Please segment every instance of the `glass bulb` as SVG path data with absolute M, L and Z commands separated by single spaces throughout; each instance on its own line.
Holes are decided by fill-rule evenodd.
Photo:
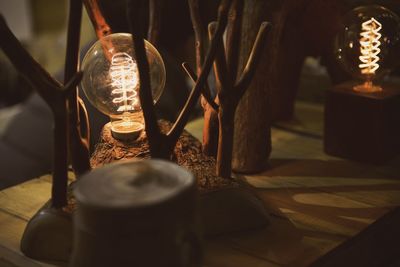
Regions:
M 99 40 L 89 49 L 84 58 L 82 64 L 82 69 L 84 73 L 81 84 L 82 88 L 91 104 L 95 106 L 98 110 L 110 117 L 111 121 L 111 129 L 113 136 L 119 139 L 132 139 L 136 138 L 143 128 L 142 111 L 139 98 L 140 83 L 138 69 L 134 55 L 134 51 L 132 39 L 132 35 L 128 33 L 115 33 L 107 36 Z M 145 41 L 145 48 L 149 64 L 152 95 L 155 103 L 157 102 L 161 95 L 164 88 L 166 75 L 163 61 L 158 51 L 149 42 Z
M 341 29 L 336 37 L 335 44 L 335 56 L 347 72 L 357 79 L 363 81 L 352 89 L 356 91 L 365 92 L 374 92 L 382 90 L 380 86 L 373 83 L 390 72 L 397 64 L 400 48 L 400 19 L 395 13 L 384 7 L 376 5 L 368 5 L 355 8 L 343 17 Z

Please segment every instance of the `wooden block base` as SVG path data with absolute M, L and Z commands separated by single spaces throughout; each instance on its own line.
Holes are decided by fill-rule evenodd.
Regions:
M 325 152 L 331 155 L 369 163 L 379 164 L 387 161 L 400 154 L 400 86 L 396 86 L 386 84 L 382 85 L 383 90 L 379 92 L 369 93 L 354 92 L 353 88 L 356 84 L 353 82 L 348 82 L 337 86 L 327 91 L 327 96 L 325 108 L 324 143 L 324 148 Z

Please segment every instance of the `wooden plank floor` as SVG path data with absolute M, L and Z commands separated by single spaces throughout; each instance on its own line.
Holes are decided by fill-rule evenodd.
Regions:
M 232 267 L 307 266 L 321 256 L 355 235 L 392 209 L 400 204 L 400 158 L 381 166 L 372 166 L 327 156 L 322 152 L 322 141 L 319 136 L 322 123 L 317 120 L 311 124 L 302 124 L 303 115 L 311 112 L 306 105 L 300 106 L 299 117 L 294 123 L 295 127 L 288 123 L 273 129 L 273 150 L 270 169 L 260 174 L 244 176 L 248 182 L 257 188 L 259 195 L 263 200 L 271 216 L 271 224 L 263 230 L 235 233 L 211 239 L 206 241 L 205 267 Z M 51 266 L 24 258 L 19 251 L 19 241 L 27 221 L 49 197 L 50 187 L 49 177 L 42 177 L 2 191 L 0 195 L 0 266 Z M 197 134 L 201 128 L 201 121 L 190 124 L 188 129 Z

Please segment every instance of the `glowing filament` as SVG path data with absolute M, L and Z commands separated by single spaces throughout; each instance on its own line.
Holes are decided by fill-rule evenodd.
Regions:
M 138 74 L 137 65 L 134 61 L 131 56 L 126 53 L 117 53 L 113 55 L 109 71 L 112 82 L 111 84 L 114 88 L 111 93 L 118 96 L 111 101 L 116 104 L 121 104 L 116 111 L 121 112 L 133 111 L 138 106 L 139 102 L 137 89 L 138 85 Z
M 382 29 L 382 24 L 372 17 L 371 19 L 362 23 L 362 31 L 360 34 L 361 38 L 360 39 L 360 50 L 361 54 L 359 57 L 361 64 L 359 64 L 359 68 L 361 69 L 361 73 L 365 75 L 374 75 L 376 71 L 379 67 L 379 63 L 378 63 L 380 59 L 378 55 L 381 51 L 379 47 L 382 43 L 378 40 L 381 38 L 380 30 Z

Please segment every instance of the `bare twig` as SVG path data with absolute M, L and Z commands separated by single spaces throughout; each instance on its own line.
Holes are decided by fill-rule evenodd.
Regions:
M 227 62 L 229 77 L 236 77 L 238 69 L 238 62 L 240 46 L 240 41 L 242 17 L 243 7 L 243 0 L 234 0 L 229 14 L 229 18 L 227 27 L 226 40 L 226 54 Z
M 164 0 L 150 0 L 149 3 L 149 24 L 147 37 L 148 41 L 154 45 L 156 47 L 157 47 L 159 39 L 159 37 L 161 29 L 162 13 L 162 9 L 164 4 Z
M 66 205 L 67 201 L 68 160 L 68 115 L 67 100 L 82 78 L 82 73 L 78 72 L 72 76 L 65 86 L 64 86 L 48 74 L 29 54 L 23 47 L 7 26 L 2 15 L 0 18 L 0 33 L 2 37 L 0 40 L 0 45 L 4 52 L 16 68 L 35 88 L 39 94 L 45 101 L 52 111 L 54 118 L 54 152 L 53 173 L 52 196 L 52 206 L 56 208 L 60 208 Z
M 134 50 L 138 67 L 140 86 L 139 96 L 143 113 L 150 150 L 151 155 L 155 157 L 160 157 L 160 148 L 163 142 L 163 137 L 158 126 L 157 119 L 154 108 L 150 80 L 150 71 L 145 49 L 143 27 L 143 21 L 136 18 L 143 14 L 145 7 L 143 1 L 139 1 L 140 6 L 139 7 L 135 1 L 128 1 L 127 15 L 130 25 L 130 29 L 132 33 Z
M 81 131 L 81 123 L 83 124 L 88 123 L 88 118 L 86 113 L 80 113 L 79 109 L 85 109 L 83 101 L 78 102 L 78 88 L 72 91 L 72 92 L 68 98 L 69 120 L 70 125 L 69 130 L 70 158 L 75 174 L 78 176 L 90 170 L 89 153 L 89 125 L 83 125 L 82 128 L 86 129 L 87 133 L 86 138 L 82 137 Z M 77 73 L 79 61 L 79 47 L 82 10 L 82 0 L 70 0 L 67 42 L 67 48 L 65 62 L 64 84 L 66 83 Z M 81 122 L 80 116 L 84 114 L 86 117 Z
M 195 36 L 196 56 L 196 64 L 197 68 L 196 69 L 197 75 L 199 75 L 201 71 L 201 67 L 204 62 L 205 46 L 206 48 L 207 42 L 206 34 L 201 18 L 199 8 L 199 0 L 189 0 L 189 6 L 192 23 Z
M 193 82 L 196 83 L 196 82 L 198 78 L 194 71 L 193 70 L 187 62 L 183 62 L 185 63 L 182 63 L 182 67 Z M 208 95 L 207 92 L 208 91 L 210 90 L 206 90 L 202 92 L 202 95 L 216 112 L 218 109 L 218 105 L 209 93 Z M 206 82 L 206 87 L 208 86 Z
M 219 96 L 219 98 L 223 97 L 227 88 L 231 88 L 231 79 L 229 79 L 229 75 L 227 65 L 222 37 L 217 40 L 220 44 L 218 45 L 219 49 L 215 58 L 214 68 L 214 72 L 216 77 L 217 85 L 217 93 Z M 217 24 L 216 22 L 211 22 L 208 27 L 209 37 L 210 39 L 215 35 Z
M 99 39 L 112 33 L 110 26 L 107 23 L 103 16 L 99 6 L 98 3 L 99 0 L 83 0 L 84 3 L 88 14 L 96 32 L 96 34 L 98 38 Z
M 23 47 L 7 26 L 5 20 L 1 15 L 0 20 L 0 33 L 2 37 L 0 39 L 0 43 L 1 47 L 5 53 L 10 59 L 18 71 L 31 82 L 38 92 L 51 106 L 51 108 L 55 108 L 55 104 L 52 104 L 53 99 L 62 86 L 61 83 L 54 79 L 44 68 L 39 65 Z M 42 87 L 43 83 L 46 83 L 46 87 Z M 58 88 L 53 91 L 53 89 L 49 87 L 53 87 Z
M 149 67 L 144 46 L 142 27 L 139 20 L 135 20 L 144 9 L 144 4 L 139 2 L 140 6 L 134 5 L 139 3 L 132 1 L 128 1 L 128 17 L 130 21 L 135 53 L 139 71 L 139 75 L 141 87 L 139 94 L 144 116 L 147 136 L 149 141 L 150 151 L 152 157 L 159 157 L 166 158 L 170 157 L 178 139 L 182 132 L 189 118 L 190 113 L 194 108 L 203 89 L 220 43 L 215 40 L 219 38 L 221 39 L 227 22 L 227 16 L 231 2 L 231 0 L 223 0 L 220 6 L 218 14 L 218 23 L 215 36 L 212 40 L 199 77 L 178 118 L 170 130 L 166 135 L 161 133 L 157 123 L 151 92 L 151 88 L 149 72 Z
M 196 71 L 197 75 L 200 75 L 204 61 L 204 56 L 208 42 L 207 34 L 203 25 L 202 20 L 200 14 L 199 0 L 189 0 L 189 7 L 191 18 L 192 23 L 195 36 L 196 66 Z M 215 110 L 214 100 L 211 100 L 211 91 L 207 81 L 206 81 L 204 89 L 203 88 L 201 103 L 203 108 L 205 109 L 207 104 L 211 105 Z
M 168 135 L 172 137 L 174 141 L 177 140 L 184 128 L 189 118 L 189 114 L 194 107 L 200 94 L 203 87 L 206 81 L 213 62 L 216 54 L 221 44 L 222 36 L 224 32 L 227 22 L 227 16 L 232 0 L 222 0 L 218 12 L 218 22 L 216 28 L 215 34 L 211 41 L 201 72 L 192 92 L 187 101 L 177 120 Z
M 267 22 L 263 22 L 260 27 L 255 41 L 251 52 L 246 65 L 236 85 L 237 94 L 239 98 L 243 95 L 249 84 L 254 76 L 256 69 L 257 64 L 258 64 L 261 57 L 262 52 L 264 49 L 266 42 L 266 38 L 271 27 L 271 24 Z
M 105 19 L 101 11 L 99 4 L 98 5 L 99 0 L 83 0 L 86 9 L 93 26 L 95 30 L 97 36 L 101 43 L 105 57 L 110 61 L 112 56 L 109 51 L 112 51 L 113 43 L 102 37 L 105 37 L 112 34 L 112 30 Z
M 229 21 L 229 36 L 226 49 L 230 48 L 227 52 L 230 61 L 233 66 L 227 66 L 227 60 L 225 57 L 225 51 L 222 45 L 215 59 L 214 70 L 218 90 L 217 95 L 219 102 L 218 118 L 219 126 L 217 162 L 216 174 L 224 178 L 231 178 L 232 153 L 233 149 L 234 123 L 235 113 L 240 100 L 254 75 L 261 53 L 265 45 L 267 24 L 265 22 L 261 24 L 257 37 L 245 68 L 238 82 L 236 82 L 237 70 L 237 65 L 239 53 L 240 33 L 240 24 L 237 22 L 241 20 L 241 14 L 243 5 L 242 1 L 235 1 L 236 6 L 232 7 L 231 13 L 234 13 Z M 216 25 L 214 22 L 209 24 L 209 35 L 212 36 L 216 30 Z M 222 44 L 222 38 L 218 41 Z

